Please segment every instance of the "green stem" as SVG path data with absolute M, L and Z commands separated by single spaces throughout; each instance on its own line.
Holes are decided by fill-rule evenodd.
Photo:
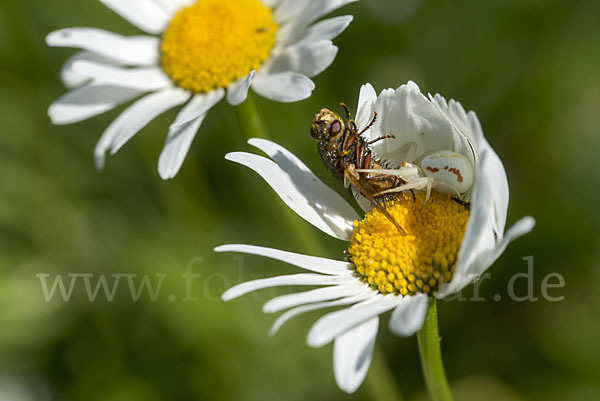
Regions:
M 268 138 L 267 131 L 254 97 L 252 91 L 249 91 L 246 100 L 239 105 L 234 107 L 239 124 L 241 132 L 245 140 L 256 137 L 257 138 Z
M 417 334 L 419 350 L 423 374 L 426 386 L 430 394 L 434 401 L 451 401 L 453 400 L 446 376 L 442 361 L 439 337 L 436 299 L 430 296 L 426 317 L 423 326 Z

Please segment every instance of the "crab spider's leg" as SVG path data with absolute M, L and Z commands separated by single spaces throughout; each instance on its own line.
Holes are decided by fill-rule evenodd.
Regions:
M 451 185 L 443 181 L 435 181 L 434 179 L 433 185 L 439 188 L 440 187 L 442 187 L 447 189 L 455 193 L 457 197 L 461 199 L 463 198 L 457 189 L 455 188 Z
M 428 192 L 427 201 L 429 198 L 430 192 L 430 188 L 432 184 L 433 180 L 429 177 L 421 177 L 414 180 L 406 184 L 393 188 L 376 193 L 375 196 L 378 197 L 389 193 L 393 193 L 402 192 L 411 189 L 419 189 L 428 188 Z
M 416 168 L 402 168 L 400 169 L 355 169 L 354 171 L 361 173 L 368 173 L 378 175 L 385 175 L 398 176 L 402 178 L 405 177 L 416 174 L 420 171 Z

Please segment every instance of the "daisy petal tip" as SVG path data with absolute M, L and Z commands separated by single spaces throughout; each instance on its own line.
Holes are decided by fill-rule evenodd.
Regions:
M 273 313 L 277 311 L 273 306 L 273 304 L 269 301 L 263 305 L 262 309 L 263 313 Z
M 233 289 L 228 289 L 228 290 L 224 292 L 221 296 L 222 301 L 227 302 L 237 297 L 236 296 L 231 290 Z
M 278 332 L 281 326 L 276 323 L 269 329 L 268 335 L 271 337 L 274 337 Z
M 536 223 L 535 219 L 531 216 L 527 216 L 522 218 L 511 226 L 509 230 L 506 231 L 503 238 L 503 243 L 507 244 L 511 242 L 517 238 L 525 235 L 529 233 L 534 228 Z
M 363 84 L 362 83 L 360 90 L 366 90 L 370 91 L 375 92 L 375 90 L 371 83 L 367 82 Z
M 237 151 L 235 152 L 231 152 L 227 153 L 224 157 L 226 160 L 231 161 L 237 163 L 243 164 L 242 161 L 243 156 L 247 153 L 245 152 L 241 152 Z
M 94 155 L 94 162 L 97 170 L 103 170 L 105 166 L 105 156 L 104 151 L 96 151 Z
M 424 322 L 428 306 L 428 297 L 422 294 L 417 296 L 405 297 L 402 303 L 401 303 L 395 308 L 389 321 L 389 329 L 396 335 L 402 337 L 410 337 L 420 330 Z
M 306 341 L 309 346 L 315 348 L 319 348 L 327 344 L 333 340 L 324 336 L 322 330 L 314 330 L 315 326 L 317 326 L 319 322 L 317 322 L 309 332 Z
M 362 384 L 363 380 L 351 380 L 347 379 L 343 380 L 336 377 L 336 383 L 340 389 L 341 390 L 348 394 L 354 394 L 360 386 Z
M 47 34 L 44 39 L 47 46 L 51 46 L 50 47 L 54 46 L 54 40 L 58 31 L 54 31 Z
M 278 146 L 275 143 L 267 139 L 257 137 L 253 137 L 253 138 L 248 139 L 247 143 L 252 146 L 257 148 L 261 150 L 267 146 L 269 145 L 273 145 Z
M 527 217 L 523 217 L 520 221 L 520 223 L 525 234 L 529 233 L 535 226 L 536 225 L 536 221 L 534 217 L 530 216 L 525 216 Z
M 223 244 L 225 245 L 220 245 L 214 248 L 213 251 L 218 253 L 222 253 L 231 251 L 232 250 L 232 246 L 228 244 Z
M 166 181 L 175 177 L 178 171 L 173 171 L 167 167 L 163 167 L 163 165 L 159 165 L 158 172 L 161 179 Z
M 47 111 L 47 115 L 53 125 L 65 125 L 69 124 L 66 119 L 62 118 L 61 117 L 62 113 L 59 112 L 57 105 L 53 104 L 51 105 L 50 105 Z
M 57 30 L 51 32 L 46 35 L 45 40 L 46 44 L 51 47 L 61 47 L 65 45 L 63 45 L 64 39 L 68 38 L 71 35 L 72 31 L 70 28 L 65 28 Z
M 247 76 L 241 78 L 237 81 L 232 83 L 228 86 L 226 95 L 226 99 L 229 104 L 233 106 L 237 106 L 244 102 L 246 99 L 253 80 L 256 74 L 256 70 L 252 70 Z

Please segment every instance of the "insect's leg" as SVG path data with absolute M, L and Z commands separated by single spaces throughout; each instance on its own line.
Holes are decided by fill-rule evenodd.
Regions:
M 348 174 L 345 174 L 345 179 L 347 175 L 347 177 L 350 182 L 358 188 L 360 192 L 372 202 L 394 225 L 398 230 L 401 235 L 406 235 L 405 230 L 399 225 L 391 214 L 363 187 L 357 179 Z
M 364 153 L 364 157 L 361 158 L 363 159 L 357 159 L 358 166 L 362 168 L 362 169 L 370 167 L 372 159 L 372 155 L 369 149 L 366 149 Z M 360 176 L 360 171 L 359 174 Z
M 395 136 L 391 134 L 389 134 L 377 138 L 366 143 L 366 145 L 370 145 L 377 142 L 381 140 L 392 138 L 395 138 Z
M 375 110 L 373 113 L 374 114 L 373 118 L 370 122 L 365 128 L 360 131 L 359 135 L 361 135 L 373 126 L 374 123 L 376 122 L 378 114 Z
M 355 165 L 358 166 L 363 166 L 367 150 L 365 146 L 359 142 L 358 144 L 357 142 L 356 153 L 356 160 Z
M 363 160 L 362 164 L 360 167 L 364 169 L 367 169 L 371 167 L 372 157 L 372 156 L 371 152 L 367 150 L 366 155 Z
M 349 150 L 350 148 L 354 143 L 356 139 L 356 136 L 352 134 L 345 134 L 342 147 L 342 150 L 345 151 Z
M 345 111 L 347 120 L 350 121 L 351 119 L 351 113 L 349 109 L 345 103 L 340 103 L 340 105 Z

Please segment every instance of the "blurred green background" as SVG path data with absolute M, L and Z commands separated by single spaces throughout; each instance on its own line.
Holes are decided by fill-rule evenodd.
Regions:
M 289 227 L 286 218 L 303 227 L 321 247 L 320 256 L 342 257 L 344 243 L 329 238 L 293 214 L 283 219 L 279 200 L 255 173 L 222 159 L 229 150 L 249 150 L 238 131 L 233 109 L 223 102 L 211 110 L 178 177 L 164 183 L 155 170 L 166 132 L 177 111 L 167 112 L 149 125 L 108 162 L 104 171 L 95 171 L 92 154 L 97 138 L 123 108 L 75 125 L 54 127 L 45 114 L 50 103 L 65 92 L 59 80 L 60 66 L 74 50 L 47 48 L 43 39 L 48 32 L 68 26 L 93 26 L 125 34 L 140 33 L 96 0 L 1 0 L 0 13 L 0 401 L 43 400 L 367 400 L 393 392 L 380 369 L 374 369 L 357 393 L 349 397 L 334 385 L 331 346 L 311 350 L 305 343 L 306 332 L 320 312 L 291 320 L 273 339 L 266 334 L 275 317 L 261 313 L 261 304 L 273 295 L 293 289 L 267 290 L 225 304 L 218 299 L 226 287 L 245 280 L 298 270 L 260 257 L 212 253 L 218 244 L 241 242 L 315 254 Z M 355 110 L 360 84 L 370 81 L 378 91 L 414 79 L 425 92 L 440 93 L 477 112 L 489 140 L 503 160 L 512 187 L 508 224 L 529 213 L 537 218 L 535 231 L 511 245 L 479 288 L 483 302 L 440 302 L 442 346 L 448 375 L 458 399 L 573 401 L 600 400 L 600 233 L 598 156 L 600 145 L 600 2 L 593 0 L 366 0 L 341 8 L 335 15 L 354 14 L 355 20 L 335 42 L 341 48 L 334 64 L 315 79 L 317 86 L 311 99 L 287 105 L 258 98 L 271 137 L 300 156 L 325 182 L 344 192 L 325 170 L 308 135 L 309 122 L 321 106 L 335 107 L 342 100 Z M 37 274 L 64 275 L 71 273 L 104 274 L 137 274 L 136 287 L 144 274 L 156 285 L 156 274 L 167 274 L 155 302 L 146 292 L 134 303 L 124 278 L 111 303 L 101 292 L 93 303 L 79 284 L 68 303 L 58 296 L 46 303 Z M 377 365 L 388 365 L 406 400 L 426 400 L 415 338 L 401 339 L 389 334 L 384 317 L 378 339 Z M 562 302 L 515 302 L 506 297 L 509 277 L 528 269 L 524 257 L 534 255 L 534 295 L 539 296 L 543 276 L 556 271 L 565 277 L 566 288 L 550 290 L 553 296 L 566 296 Z M 181 276 L 190 265 L 196 275 L 191 290 Z M 526 293 L 527 282 L 518 280 L 516 293 Z

